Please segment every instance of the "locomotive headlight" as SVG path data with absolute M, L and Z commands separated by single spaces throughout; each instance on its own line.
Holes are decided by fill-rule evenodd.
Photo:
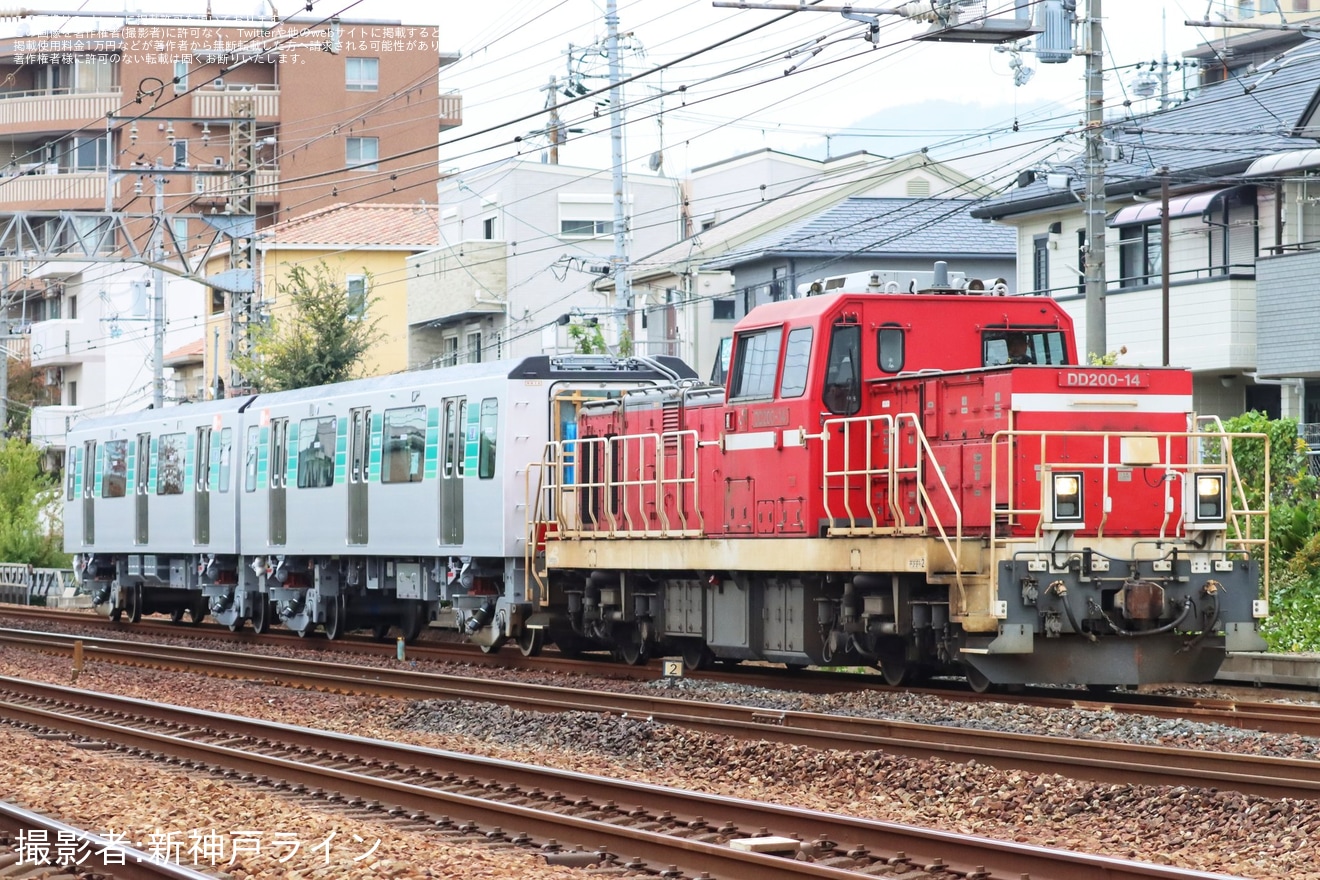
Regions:
M 1223 473 L 1202 473 L 1195 476 L 1195 521 L 1203 523 L 1224 522 L 1226 507 L 1225 478 Z
M 1082 495 L 1082 475 L 1078 473 L 1054 473 L 1053 478 L 1053 492 L 1051 514 L 1051 520 L 1055 523 L 1080 523 L 1083 518 Z

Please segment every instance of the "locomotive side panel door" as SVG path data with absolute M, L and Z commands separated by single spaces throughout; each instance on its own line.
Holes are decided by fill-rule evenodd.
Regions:
M 84 445 L 82 496 L 83 500 L 83 536 L 84 544 L 90 546 L 95 544 L 95 496 L 96 486 L 95 482 L 97 459 L 97 441 L 89 440 Z
M 460 545 L 464 540 L 463 517 L 463 477 L 465 472 L 467 404 L 466 398 L 445 398 L 442 404 L 439 494 L 439 544 Z
M 149 540 L 149 501 L 151 462 L 151 436 L 148 432 L 137 435 L 136 462 L 134 481 L 135 511 L 135 545 L 146 545 Z
M 206 545 L 210 543 L 210 465 L 212 428 L 199 426 L 196 430 L 196 463 L 194 471 L 194 543 L 198 545 Z
M 350 545 L 366 545 L 369 538 L 369 502 L 368 498 L 369 478 L 368 464 L 369 458 L 371 416 L 370 407 L 361 407 L 350 410 L 348 429 L 348 467 L 347 540 Z
M 288 418 L 280 418 L 271 420 L 270 429 L 269 497 L 269 543 L 273 545 L 285 545 L 287 538 L 287 498 L 286 494 L 288 459 Z

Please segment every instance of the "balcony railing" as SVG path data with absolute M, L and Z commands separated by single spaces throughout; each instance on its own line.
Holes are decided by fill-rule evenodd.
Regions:
M 204 198 L 222 198 L 229 199 L 238 184 L 237 175 L 212 173 L 194 175 L 194 194 Z M 256 171 L 256 196 L 259 201 L 273 200 L 277 194 L 279 178 L 277 171 Z
M 43 173 L 26 173 L 14 175 L 0 174 L 0 205 L 10 205 L 18 203 L 37 203 L 46 204 L 66 201 L 103 203 L 106 194 L 107 176 L 105 170 Z M 119 188 L 117 183 L 113 194 L 118 196 Z
M 441 128 L 449 128 L 461 125 L 462 121 L 462 95 L 458 92 L 449 92 L 440 94 L 439 117 L 439 124 Z
M 192 96 L 193 116 L 215 119 L 229 119 L 237 117 L 240 103 L 251 102 L 254 117 L 258 119 L 280 117 L 280 90 L 277 84 L 228 84 L 224 88 L 204 87 L 198 89 Z
M 116 111 L 122 105 L 122 94 L 119 89 L 106 92 L 84 93 L 69 93 L 63 90 L 43 91 L 0 92 L 0 128 L 33 127 L 45 125 L 56 125 L 63 127 L 73 124 L 81 125 L 97 119 L 104 120 L 107 115 Z

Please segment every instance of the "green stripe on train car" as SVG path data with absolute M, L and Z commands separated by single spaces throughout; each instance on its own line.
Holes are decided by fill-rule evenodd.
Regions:
M 158 489 L 157 485 L 158 473 L 158 440 L 153 437 L 150 443 L 149 458 L 148 489 L 150 493 L 157 493 Z
M 267 488 L 268 483 L 269 437 L 270 430 L 268 426 L 262 426 L 259 431 L 258 448 L 258 463 L 257 488 L 263 490 Z
M 134 491 L 136 470 L 136 458 L 137 460 L 136 446 L 131 446 L 126 457 L 126 472 L 125 477 L 126 493 L 131 495 Z
M 368 478 L 370 482 L 380 482 L 381 466 L 383 426 L 383 414 L 374 412 L 371 416 L 369 466 Z
M 288 422 L 286 430 L 286 463 L 285 478 L 286 482 L 289 474 L 294 474 L 296 487 L 297 482 L 296 478 L 298 473 L 297 458 L 298 454 L 298 422 Z
M 467 407 L 467 423 L 465 427 L 464 450 L 464 476 L 476 476 L 478 468 L 479 444 L 480 406 L 469 403 Z
M 98 444 L 97 449 L 95 465 L 94 482 L 91 488 L 93 497 L 102 497 L 103 477 L 105 453 L 105 444 Z
M 191 491 L 195 485 L 194 478 L 196 459 L 196 439 L 194 433 L 190 432 L 186 435 L 185 467 L 183 491 L 186 493 Z
M 337 485 L 345 482 L 347 477 L 347 448 L 348 440 L 347 436 L 348 426 L 348 419 L 338 417 L 336 427 L 335 464 L 335 473 L 334 480 Z
M 74 447 L 71 452 L 71 460 L 68 466 L 73 468 L 74 482 L 73 494 L 74 498 L 80 498 L 82 493 L 82 469 L 80 465 L 82 454 L 80 447 Z

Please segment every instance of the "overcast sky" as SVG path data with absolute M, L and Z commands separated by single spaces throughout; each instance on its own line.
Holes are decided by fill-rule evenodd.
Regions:
M 1074 151 L 1077 140 L 1060 134 L 1081 120 L 1083 60 L 1042 65 L 1028 48 L 1019 61 L 1035 73 L 1024 86 L 1014 86 L 1013 56 L 989 46 L 914 42 L 927 25 L 882 16 L 877 48 L 865 41 L 866 26 L 836 14 L 715 8 L 709 0 L 619 0 L 620 31 L 625 34 L 625 74 L 673 65 L 625 87 L 628 173 L 647 174 L 653 162 L 670 175 L 741 152 L 767 146 L 817 157 L 862 148 L 888 156 L 927 146 L 931 155 L 977 174 L 1000 172 Z M 462 57 L 440 73 L 440 88 L 463 93 L 464 126 L 441 135 L 441 168 L 471 169 L 515 155 L 540 158 L 545 144 L 547 83 L 552 75 L 593 89 L 606 86 L 607 66 L 598 48 L 606 33 L 603 0 L 315 0 L 311 14 L 283 0 L 275 0 L 277 13 L 395 20 L 437 27 L 439 49 Z M 1207 37 L 1183 22 L 1207 16 L 1206 0 L 1104 0 L 1107 67 L 1158 59 L 1165 46 L 1171 62 Z M 560 149 L 560 163 L 599 168 L 609 162 L 608 109 L 603 96 L 563 107 L 560 115 L 571 140 Z M 1136 108 L 1150 107 L 1132 92 L 1137 70 L 1119 69 L 1106 76 L 1106 105 L 1117 113 L 1126 97 Z M 247 13 L 271 6 L 254 0 L 213 0 L 214 13 Z M 205 0 L 182 0 L 167 7 L 203 13 Z M 80 8 L 87 9 L 124 7 L 107 0 L 87 0 Z M 157 9 L 146 0 L 133 0 L 144 13 Z M 1180 89 L 1183 73 L 1171 72 L 1173 90 Z

